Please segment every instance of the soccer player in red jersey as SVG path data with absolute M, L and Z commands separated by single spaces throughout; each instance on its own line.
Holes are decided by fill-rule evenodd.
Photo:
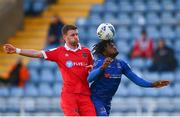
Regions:
M 49 60 L 57 63 L 61 71 L 63 79 L 63 86 L 61 96 L 61 106 L 63 111 L 66 116 L 95 116 L 96 114 L 94 106 L 90 98 L 90 94 L 91 95 L 87 79 L 89 68 L 93 63 L 93 59 L 89 49 L 81 46 L 79 42 L 78 31 L 76 26 L 70 25 L 66 25 L 62 28 L 62 32 L 63 38 L 66 42 L 64 46 L 60 46 L 57 48 L 52 49 L 47 51 L 42 51 L 26 49 L 21 49 L 17 48 L 10 44 L 5 44 L 4 47 L 4 51 L 9 54 L 13 54 L 16 53 L 24 56 L 36 58 L 44 58 L 45 60 Z

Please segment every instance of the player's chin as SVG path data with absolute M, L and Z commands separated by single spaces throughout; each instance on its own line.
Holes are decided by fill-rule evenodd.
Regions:
M 113 58 L 115 58 L 119 53 L 117 50 L 115 53 L 114 51 Z
M 73 41 L 72 44 L 74 46 L 78 45 L 79 42 L 77 41 Z

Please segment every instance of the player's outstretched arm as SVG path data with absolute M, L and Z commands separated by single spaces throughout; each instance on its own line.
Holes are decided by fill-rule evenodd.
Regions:
M 166 86 L 170 84 L 170 81 L 166 80 L 159 80 L 161 81 L 157 81 L 152 84 L 154 86 L 152 87 L 159 88 Z
M 3 47 L 5 52 L 8 54 L 19 54 L 23 56 L 31 57 L 36 58 L 42 58 L 43 56 L 42 52 L 37 50 L 27 49 L 21 49 L 17 48 L 14 46 L 10 44 L 5 44 Z

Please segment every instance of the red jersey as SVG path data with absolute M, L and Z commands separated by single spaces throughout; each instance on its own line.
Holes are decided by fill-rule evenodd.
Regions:
M 65 45 L 66 46 L 60 46 L 57 48 L 49 50 L 50 51 L 43 52 L 44 58 L 47 60 L 49 60 L 57 63 L 62 75 L 63 81 L 63 85 L 62 92 L 71 93 L 77 93 L 81 94 L 90 95 L 90 91 L 89 86 L 87 79 L 88 74 L 88 70 L 86 66 L 91 65 L 93 65 L 93 59 L 89 49 L 84 47 L 81 47 L 79 43 L 79 48 L 75 49 L 77 50 L 72 50 Z

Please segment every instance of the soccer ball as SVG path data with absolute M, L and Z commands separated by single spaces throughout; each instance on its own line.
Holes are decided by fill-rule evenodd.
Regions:
M 115 34 L 115 29 L 113 25 L 109 23 L 103 23 L 99 25 L 97 29 L 97 37 L 98 35 L 99 39 L 104 40 L 109 40 L 113 39 L 113 38 Z

